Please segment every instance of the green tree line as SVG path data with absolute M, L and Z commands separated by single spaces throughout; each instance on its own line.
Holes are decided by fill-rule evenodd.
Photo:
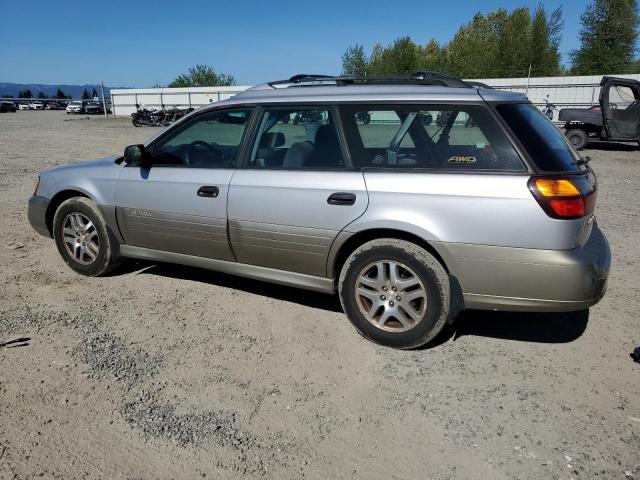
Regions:
M 636 0 L 593 0 L 581 16 L 581 47 L 571 53 L 571 64 L 569 68 L 563 67 L 559 49 L 563 26 L 562 12 L 560 8 L 549 12 L 541 5 L 532 11 L 527 8 L 517 8 L 509 12 L 503 8 L 485 14 L 477 13 L 469 23 L 462 26 L 448 43 L 442 44 L 433 38 L 425 45 L 416 44 L 409 36 L 399 37 L 390 45 L 375 44 L 368 56 L 363 46 L 358 44 L 347 49 L 342 57 L 342 74 L 352 76 L 406 74 L 422 70 L 440 71 L 464 78 L 500 78 L 534 76 L 552 76 L 569 74 L 637 73 L 640 63 L 636 58 L 638 15 Z

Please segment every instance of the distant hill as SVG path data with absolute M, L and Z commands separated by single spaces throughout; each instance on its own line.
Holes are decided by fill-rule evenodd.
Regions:
M 32 91 L 33 97 L 37 97 L 39 92 L 43 92 L 49 97 L 54 96 L 59 88 L 67 95 L 70 95 L 72 98 L 77 99 L 81 98 L 85 87 L 91 95 L 94 87 L 99 94 L 100 92 L 100 85 L 65 85 L 28 84 L 8 83 L 0 83 L 0 96 L 10 95 L 13 97 L 17 97 L 19 91 L 28 89 Z M 110 87 L 104 86 L 105 96 L 110 95 Z

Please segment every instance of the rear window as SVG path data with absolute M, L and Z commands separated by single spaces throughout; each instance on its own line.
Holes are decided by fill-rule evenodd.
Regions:
M 533 105 L 528 104 L 503 104 L 497 106 L 497 110 L 523 145 L 532 159 L 540 170 L 554 172 L 581 172 L 582 168 L 577 163 L 577 157 L 558 128 Z
M 520 172 L 526 170 L 524 165 L 502 130 L 486 108 L 474 105 L 390 105 L 370 107 L 354 106 L 341 107 L 341 115 L 354 166 L 367 168 L 426 169 L 471 171 L 478 170 Z

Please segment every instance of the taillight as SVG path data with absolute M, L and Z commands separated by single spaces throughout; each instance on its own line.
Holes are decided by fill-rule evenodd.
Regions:
M 559 178 L 547 177 L 532 177 L 528 184 L 530 191 L 547 214 L 553 218 L 570 219 L 581 218 L 594 210 L 596 201 L 596 189 L 595 180 L 592 174 Z

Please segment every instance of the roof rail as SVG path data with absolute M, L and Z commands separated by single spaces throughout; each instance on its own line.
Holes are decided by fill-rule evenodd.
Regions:
M 337 77 L 327 75 L 317 74 L 298 74 L 293 76 L 286 80 L 281 80 L 269 82 L 267 84 L 275 88 L 275 85 L 300 84 L 303 83 L 312 83 L 332 81 L 336 79 Z
M 369 84 L 382 85 L 414 85 L 437 86 L 460 88 L 469 88 L 475 86 L 458 78 L 440 72 L 420 71 L 411 75 L 403 76 L 365 76 L 361 77 L 353 76 L 333 76 L 317 74 L 301 74 L 295 75 L 287 80 L 283 80 L 268 82 L 268 85 L 273 88 L 277 88 L 277 86 L 314 86 L 332 84 L 340 86 L 349 85 L 365 85 Z

